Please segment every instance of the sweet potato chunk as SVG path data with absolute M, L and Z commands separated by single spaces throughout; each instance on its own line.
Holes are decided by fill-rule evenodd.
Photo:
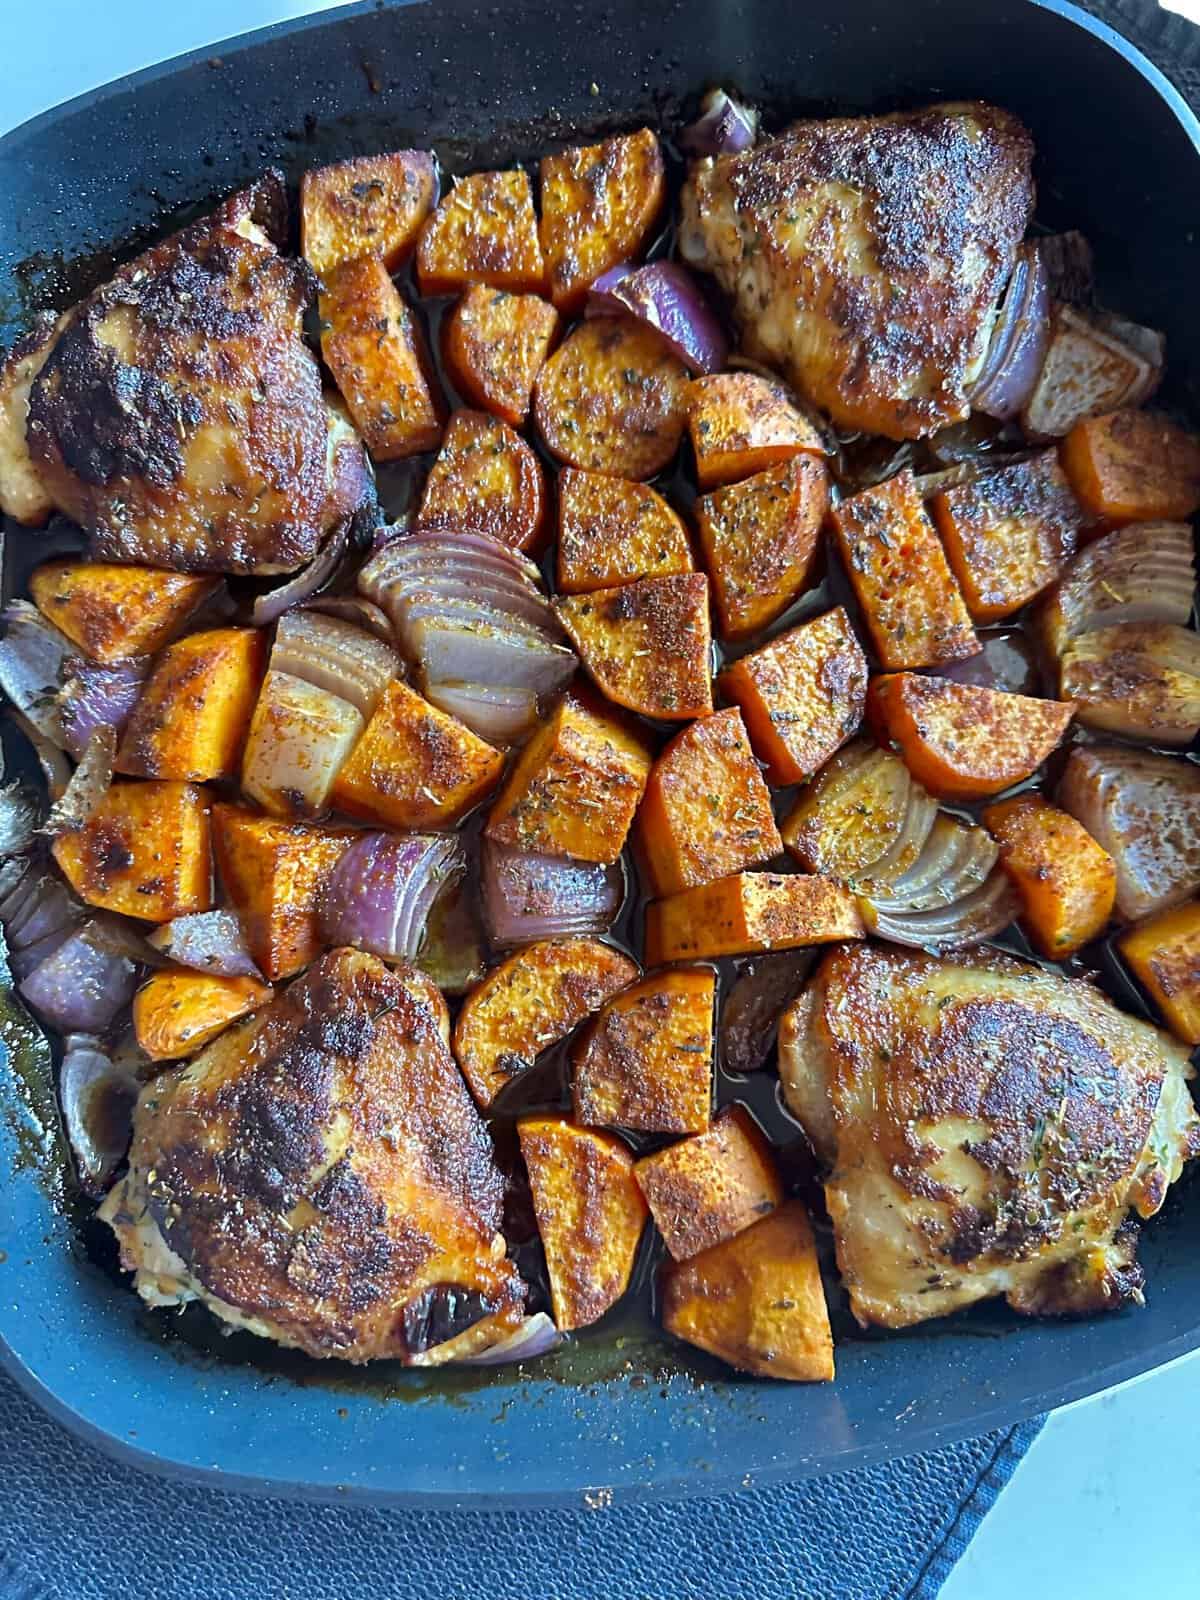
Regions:
M 647 782 L 651 760 L 645 744 L 613 718 L 588 707 L 572 696 L 566 696 L 517 758 L 494 805 L 486 827 L 488 837 L 522 851 L 570 857 L 607 864 L 618 860 Z
M 683 720 L 712 712 L 711 641 L 707 580 L 702 574 L 687 573 L 639 580 L 635 583 L 565 598 L 555 608 L 587 671 L 609 700 L 642 714 L 667 720 Z
M 845 565 L 879 659 L 889 669 L 932 667 L 977 654 L 980 647 L 962 596 L 909 471 L 843 500 L 830 514 Z
M 6 354 L 0 353 L 0 512 L 29 527 L 43 527 L 55 508 L 30 453 L 27 437 L 30 392 L 56 341 L 59 325 L 51 314 L 42 313 L 27 334 L 16 342 Z
M 452 1049 L 479 1107 L 487 1109 L 502 1088 L 531 1064 L 541 1052 L 560 1039 L 617 992 L 634 982 L 640 973 L 635 963 L 613 947 L 591 938 L 542 939 L 519 950 L 490 972 L 468 997 L 456 1022 Z
M 1062 465 L 1074 491 L 1086 509 L 1094 515 L 1115 523 L 1185 519 L 1200 509 L 1200 436 L 1187 432 L 1163 416 L 1136 410 L 1119 410 L 1078 423 L 1061 444 Z
M 480 284 L 470 287 L 443 324 L 443 357 L 452 382 L 472 404 L 519 428 L 528 415 L 534 383 L 558 335 L 560 319 L 555 309 L 537 295 L 522 295 Z
M 740 1369 L 760 1376 L 796 1381 L 829 1381 L 834 1377 L 833 1341 L 812 1230 L 803 1202 L 794 1199 L 742 1232 L 686 1261 L 664 1267 L 661 1282 L 663 1324 L 667 1331 Z
M 329 691 L 280 670 L 268 671 L 251 720 L 243 761 L 242 788 L 247 797 L 275 816 L 290 818 L 318 815 L 328 807 L 335 780 L 360 739 L 367 724 L 356 706 Z
M 700 498 L 696 506 L 697 531 L 711 581 L 723 638 L 734 640 L 746 638 L 770 624 L 810 585 L 821 526 L 828 506 L 828 476 L 823 462 L 818 457 L 803 455 Z
M 458 179 L 424 226 L 418 246 L 416 261 L 417 282 L 423 296 L 457 293 L 475 282 L 514 292 L 540 292 L 545 288 L 546 273 L 528 175 L 521 169 L 475 173 Z
M 206 793 L 190 783 L 121 781 L 112 784 L 80 829 L 57 836 L 52 847 L 55 860 L 75 892 L 90 905 L 160 924 L 187 913 L 205 911 L 213 905 L 209 814 Z
M 649 882 L 658 896 L 675 893 L 768 861 L 783 848 L 774 819 L 770 794 L 755 760 L 739 709 L 730 708 L 691 723 L 670 742 L 655 761 L 638 816 L 638 839 Z
M 744 872 L 656 901 L 646 908 L 645 958 L 648 965 L 801 947 L 865 936 L 854 895 L 825 876 Z
M 145 567 L 81 561 L 51 561 L 35 570 L 30 579 L 30 593 L 39 610 L 91 659 L 106 663 L 127 657 L 157 652 L 181 630 L 190 615 L 215 591 L 221 580 Z
M 577 594 L 630 583 L 640 578 L 684 573 L 693 570 L 692 553 L 683 521 L 663 497 L 643 484 L 567 466 L 558 476 L 557 588 L 564 594 Z
M 538 544 L 545 530 L 546 500 L 543 470 L 531 447 L 506 423 L 484 412 L 464 410 L 452 414 L 438 455 L 428 475 L 416 523 L 418 530 L 447 528 L 453 531 L 486 534 L 511 548 L 526 551 Z
M 301 179 L 300 199 L 301 253 L 320 277 L 346 262 L 363 256 L 380 258 L 389 273 L 395 272 L 411 254 L 423 225 L 436 203 L 439 177 L 431 154 L 411 149 L 350 159 L 306 172 Z
M 534 1209 L 546 1259 L 554 1321 L 563 1332 L 595 1323 L 619 1300 L 628 1286 L 648 1211 L 633 1175 L 633 1155 L 616 1136 L 577 1126 L 563 1117 L 526 1117 L 518 1122 L 519 1141 L 529 1178 Z
M 741 707 L 756 754 L 768 764 L 769 778 L 776 784 L 791 784 L 807 780 L 858 728 L 862 719 L 868 676 L 867 662 L 844 609 L 840 606 L 788 631 L 732 663 L 717 680 L 722 693 Z
M 709 1130 L 637 1161 L 634 1173 L 655 1222 L 673 1259 L 683 1261 L 741 1232 L 782 1203 L 785 1194 L 768 1143 L 757 1124 L 743 1107 L 735 1104 L 720 1112 Z
M 1200 901 L 1194 900 L 1155 915 L 1123 934 L 1118 942 L 1121 954 L 1173 1033 L 1189 1045 L 1200 1044 Z
M 443 714 L 397 678 L 389 684 L 365 732 L 338 775 L 331 796 L 334 806 L 350 814 L 400 829 L 449 826 L 479 802 L 498 781 L 504 764 L 503 755 L 453 718 Z
M 959 584 L 969 612 L 976 622 L 994 622 L 1018 610 L 1058 579 L 1064 562 L 1072 556 L 1083 515 L 1052 450 L 1034 458 L 998 469 L 933 495 L 930 505 L 951 568 Z
M 943 798 L 976 799 L 993 795 L 1032 776 L 1065 735 L 1074 711 L 1071 704 L 1038 699 L 911 673 L 879 675 L 871 681 L 867 701 L 868 716 L 880 742 L 894 742 L 912 775 L 930 792 Z
M 153 974 L 137 993 L 133 1003 L 133 1023 L 138 1045 L 151 1060 L 162 1061 L 191 1055 L 241 1017 L 257 1009 L 271 998 L 272 988 L 250 977 L 218 976 L 184 968 L 166 968 Z
M 707 490 L 742 479 L 806 453 L 824 456 L 826 445 L 817 426 L 797 408 L 783 385 L 757 373 L 737 371 L 696 378 L 687 393 L 688 424 L 700 488 Z
M 655 332 L 639 322 L 620 317 L 604 317 L 581 323 L 544 365 L 535 384 L 533 414 L 544 444 L 551 454 L 566 464 L 629 479 L 644 480 L 663 470 L 675 455 L 684 427 L 688 378 L 686 369 Z
M 541 241 L 548 269 L 551 299 L 561 312 L 573 315 L 581 309 L 589 286 L 607 269 L 634 260 L 648 241 L 665 201 L 664 165 L 658 139 L 649 128 L 614 137 L 595 145 L 573 148 L 542 159 L 540 169 L 542 222 Z
M 1020 923 L 1035 948 L 1048 959 L 1062 960 L 1101 934 L 1112 914 L 1117 879 L 1113 860 L 1076 819 L 1038 795 L 1025 793 L 987 807 L 981 819 L 1000 847 L 1000 861 L 1020 895 L 1024 910 Z
M 260 629 L 226 628 L 191 634 L 171 645 L 158 660 L 125 727 L 114 769 L 145 778 L 206 780 L 234 776 L 263 673 L 267 635 Z
M 446 412 L 429 363 L 421 331 L 380 259 L 359 258 L 330 271 L 319 301 L 322 355 L 373 458 L 384 462 L 426 452 L 438 444 Z
M 709 967 L 673 969 L 650 977 L 610 999 L 582 1035 L 574 1052 L 574 1107 L 576 1119 L 584 1125 L 612 1125 L 650 1133 L 687 1133 L 707 1130 L 711 1116 L 714 1026 L 715 972 Z

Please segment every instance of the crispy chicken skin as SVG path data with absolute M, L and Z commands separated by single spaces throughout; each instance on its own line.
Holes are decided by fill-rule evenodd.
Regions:
M 189 1063 L 147 1084 L 136 1106 L 129 1170 L 101 1207 L 142 1296 L 155 1305 L 199 1299 L 225 1321 L 319 1357 L 362 1362 L 386 1356 L 425 1366 L 462 1356 L 504 1337 L 522 1318 L 524 1290 L 500 1233 L 504 1187 L 487 1133 L 446 1045 L 444 1007 L 422 974 L 343 948 L 329 954 L 256 1015 L 225 1033 Z
M 972 955 L 947 960 L 861 945 L 827 955 L 806 993 L 783 1016 L 780 1031 L 780 1071 L 787 1101 L 830 1170 L 825 1186 L 840 1268 L 859 1322 L 899 1328 L 999 1294 L 1024 1313 L 1088 1313 L 1140 1299 L 1143 1276 L 1135 1260 L 1136 1224 L 1126 1220 L 1130 1206 L 1142 1219 L 1155 1214 L 1186 1158 L 1200 1151 L 1200 1126 L 1185 1079 L 1190 1075 L 1187 1052 L 1158 1029 L 1120 1013 L 1090 983 L 1068 980 L 1000 956 Z
M 780 367 L 803 394 L 842 427 L 901 439 L 929 434 L 968 415 L 966 387 L 983 359 L 993 309 L 1010 272 L 1033 208 L 1032 143 L 1021 122 L 1005 111 L 980 103 L 954 103 L 886 116 L 803 121 L 743 154 L 701 161 L 683 188 L 680 244 L 686 259 L 715 274 L 732 301 L 747 353 Z

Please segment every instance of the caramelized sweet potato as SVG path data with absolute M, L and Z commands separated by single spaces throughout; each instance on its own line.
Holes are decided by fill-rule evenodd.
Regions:
M 606 317 L 580 323 L 544 365 L 535 384 L 533 414 L 544 444 L 551 454 L 566 464 L 633 480 L 650 478 L 665 468 L 675 454 L 683 431 L 688 380 L 686 369 L 654 331 L 633 319 Z
M 490 838 L 523 851 L 570 857 L 607 864 L 619 858 L 650 772 L 650 755 L 644 743 L 613 717 L 604 715 L 570 695 L 563 698 L 542 727 L 519 754 L 492 809 L 485 831 Z
M 154 1062 L 176 1059 L 194 1053 L 238 1019 L 257 1009 L 271 998 L 272 988 L 252 978 L 212 975 L 185 968 L 169 967 L 154 973 L 138 991 L 133 1001 L 133 1024 L 138 1046 Z
M 219 587 L 220 579 L 129 565 L 64 560 L 50 562 L 36 569 L 30 579 L 30 593 L 39 610 L 90 658 L 106 664 L 129 656 L 156 653 L 180 631 L 189 617 Z
M 840 606 L 788 631 L 730 664 L 717 680 L 720 691 L 741 707 L 756 754 L 768 764 L 768 776 L 776 784 L 792 784 L 806 780 L 860 727 L 868 679 L 867 662 L 844 609 Z
M 827 450 L 819 428 L 795 405 L 783 384 L 751 371 L 735 371 L 696 378 L 691 384 L 686 398 L 688 421 L 700 489 L 711 489 L 755 474 L 805 453 L 823 456 Z
M 135 706 L 118 749 L 115 770 L 143 778 L 207 780 L 234 776 L 264 668 L 266 635 L 261 629 L 227 628 L 190 634 L 167 648 L 157 662 Z
M 300 197 L 301 251 L 317 275 L 323 276 L 345 262 L 364 256 L 379 258 L 391 274 L 410 256 L 422 227 L 437 201 L 438 179 L 435 163 L 430 153 L 411 149 L 350 159 L 305 172 L 301 180 Z
M 361 257 L 331 270 L 319 301 L 322 355 L 373 458 L 384 462 L 433 450 L 440 439 L 445 412 L 420 329 L 381 260 Z
M 534 383 L 560 332 L 560 318 L 552 306 L 537 295 L 522 295 L 477 284 L 469 288 L 443 323 L 442 354 L 451 381 L 471 404 L 499 417 L 514 427 L 522 427 L 531 405 Z
M 711 1117 L 714 1024 L 715 974 L 710 967 L 677 968 L 648 977 L 609 1000 L 582 1035 L 574 1052 L 574 1107 L 576 1120 L 585 1125 L 610 1125 L 651 1133 L 687 1133 L 707 1130 Z
M 1113 860 L 1076 819 L 1036 794 L 1024 793 L 986 807 L 981 819 L 1000 847 L 1000 860 L 1024 904 L 1021 925 L 1035 948 L 1051 960 L 1062 960 L 1101 934 L 1112 913 L 1117 880 Z
M 581 310 L 588 288 L 606 269 L 634 260 L 647 242 L 665 202 L 664 165 L 658 139 L 651 129 L 610 138 L 596 145 L 573 148 L 542 159 L 540 169 L 542 221 L 541 241 L 548 269 L 551 299 L 561 312 L 572 315 Z
M 562 1117 L 525 1117 L 518 1124 L 518 1137 L 529 1178 L 534 1210 L 546 1259 L 554 1321 L 561 1331 L 571 1331 L 595 1323 L 618 1301 L 628 1287 L 647 1212 L 634 1177 L 632 1152 L 614 1135 L 579 1127 Z
M 707 579 L 700 573 L 684 573 L 642 580 L 561 600 L 555 608 L 588 673 L 606 696 L 616 704 L 642 714 L 666 720 L 684 720 L 712 712 L 711 642 Z
M 532 449 L 511 426 L 485 412 L 464 410 L 452 414 L 438 455 L 430 470 L 415 524 L 419 530 L 445 528 L 460 532 L 485 534 L 514 549 L 527 551 L 539 544 L 546 528 L 546 493 L 542 467 Z
M 946 561 L 945 553 L 925 510 L 911 473 L 907 471 L 846 499 L 833 509 L 831 518 L 845 566 L 881 664 L 890 669 L 933 667 L 977 654 L 980 648 L 963 597 Z
M 564 594 L 577 594 L 630 583 L 640 578 L 684 573 L 693 570 L 692 553 L 683 521 L 664 498 L 646 485 L 573 467 L 563 467 L 558 478 L 557 588 Z
M 6 354 L 0 352 L 0 511 L 25 526 L 40 527 L 49 519 L 54 507 L 30 453 L 27 437 L 30 392 L 54 345 L 60 325 L 50 313 L 42 313 L 27 334 L 16 342 Z
M 648 965 L 795 948 L 865 936 L 855 896 L 829 878 L 813 875 L 743 872 L 651 903 L 646 910 L 645 958 Z
M 505 762 L 501 753 L 397 679 L 390 682 L 361 739 L 339 773 L 332 791 L 332 804 L 351 815 L 401 829 L 452 825 L 482 799 L 498 781 Z
M 796 1381 L 828 1381 L 834 1377 L 833 1340 L 811 1225 L 803 1201 L 791 1200 L 749 1228 L 687 1261 L 666 1266 L 661 1277 L 662 1316 L 667 1331 L 740 1369 L 760 1376 Z
M 481 172 L 458 178 L 423 228 L 416 255 L 417 282 L 423 296 L 457 293 L 475 282 L 514 292 L 540 292 L 545 288 L 546 274 L 528 175 L 520 168 L 503 171 Z
M 1072 704 L 1038 699 L 911 673 L 879 675 L 871 681 L 867 699 L 868 716 L 879 740 L 895 744 L 911 774 L 930 792 L 943 798 L 976 799 L 993 795 L 1032 776 L 1063 738 L 1073 715 Z
M 709 1130 L 640 1159 L 635 1166 L 636 1179 L 672 1258 L 683 1261 L 741 1232 L 782 1203 L 785 1193 L 766 1138 L 744 1106 L 728 1106 L 715 1119 Z
M 1076 424 L 1061 445 L 1062 465 L 1076 495 L 1090 514 L 1114 523 L 1185 519 L 1200 509 L 1200 438 L 1160 415 L 1136 410 L 1119 410 Z
M 281 670 L 268 671 L 251 720 L 243 761 L 242 787 L 247 797 L 275 816 L 290 818 L 318 815 L 328 807 L 333 784 L 367 726 L 357 707 L 324 689 Z
M 59 835 L 53 842 L 53 856 L 72 888 L 87 904 L 159 924 L 185 914 L 209 910 L 213 904 L 209 813 L 206 793 L 190 783 L 119 781 L 111 785 L 80 829 Z
M 739 709 L 730 708 L 691 723 L 670 742 L 655 761 L 638 816 L 638 840 L 648 879 L 656 895 L 675 893 L 768 861 L 783 848 L 774 820 L 770 793 L 755 760 Z
M 504 1085 L 532 1064 L 541 1052 L 562 1038 L 613 995 L 636 980 L 640 972 L 635 963 L 615 948 L 591 938 L 545 939 L 523 947 L 490 972 L 466 999 L 455 1025 L 452 1049 L 479 1107 L 487 1109 Z
M 1157 1008 L 1165 1024 L 1188 1045 L 1200 1044 L 1200 901 L 1192 900 L 1157 914 L 1125 932 L 1118 942 L 1122 956 Z

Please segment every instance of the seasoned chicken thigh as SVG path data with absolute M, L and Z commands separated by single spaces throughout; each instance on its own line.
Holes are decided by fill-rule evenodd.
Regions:
M 224 1321 L 317 1356 L 361 1362 L 385 1356 L 427 1366 L 463 1356 L 501 1339 L 521 1321 L 524 1289 L 500 1235 L 503 1189 L 489 1137 L 446 1046 L 441 1001 L 422 974 L 343 948 L 329 954 L 259 1013 L 225 1033 L 192 1061 L 149 1082 L 137 1102 L 128 1175 L 113 1189 L 100 1212 L 113 1228 L 141 1296 L 154 1305 L 199 1299 Z
M 980 103 L 960 103 L 885 116 L 803 121 L 745 153 L 702 161 L 691 173 L 682 194 L 681 250 L 690 262 L 715 274 L 731 298 L 747 353 L 779 366 L 803 394 L 842 427 L 904 439 L 929 434 L 968 415 L 966 390 L 985 353 L 991 317 L 1033 210 L 1032 143 L 1022 124 L 1008 112 Z
M 1094 988 L 999 956 L 969 955 L 951 961 L 860 945 L 828 955 L 806 993 L 782 1017 L 779 1069 L 788 1101 L 829 1170 L 825 1188 L 840 1268 L 858 1320 L 898 1328 L 1001 1294 L 1024 1313 L 1085 1313 L 1139 1299 L 1143 1281 L 1129 1207 L 1144 1219 L 1157 1211 L 1186 1158 L 1200 1151 L 1200 1126 L 1185 1079 L 1190 1076 L 1187 1052 L 1158 1029 L 1122 1014 Z

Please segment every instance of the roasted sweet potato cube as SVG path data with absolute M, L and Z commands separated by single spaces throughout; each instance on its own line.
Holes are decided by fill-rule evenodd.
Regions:
M 1024 908 L 1020 924 L 1036 949 L 1049 959 L 1062 960 L 1101 934 L 1113 911 L 1116 883 L 1115 862 L 1076 819 L 1037 794 L 1023 793 L 985 808 L 981 820 L 999 844 L 1001 863 L 1016 888 Z
M 761 1376 L 794 1381 L 829 1381 L 834 1377 L 833 1340 L 812 1229 L 803 1201 L 791 1200 L 744 1231 L 688 1260 L 664 1267 L 660 1281 L 663 1323 L 667 1331 L 741 1370 Z
M 362 736 L 366 725 L 360 710 L 341 697 L 284 671 L 271 670 L 267 674 L 249 726 L 242 769 L 242 788 L 247 797 L 272 814 L 286 818 L 314 817 L 327 809 L 335 780 Z
M 127 657 L 157 652 L 181 630 L 190 615 L 215 591 L 221 580 L 143 567 L 84 561 L 52 561 L 36 569 L 30 579 L 30 592 L 39 610 L 90 658 L 106 663 Z
M 715 972 L 710 967 L 676 968 L 650 976 L 609 1000 L 580 1038 L 574 1052 L 574 1112 L 581 1124 L 616 1126 L 649 1133 L 687 1133 L 707 1130 L 711 1120 L 714 1028 Z
M 0 354 L 0 512 L 29 527 L 43 527 L 55 508 L 34 463 L 28 446 L 27 431 L 30 392 L 55 343 L 60 324 L 47 312 L 36 318 L 33 327 L 4 354 Z
M 167 648 L 158 660 L 125 727 L 115 765 L 117 771 L 147 778 L 206 780 L 234 776 L 264 670 L 266 633 L 259 629 L 225 628 L 190 634 Z
M 564 467 L 558 477 L 557 587 L 563 594 L 577 594 L 630 583 L 640 578 L 685 573 L 694 569 L 692 554 L 684 522 L 664 498 L 646 485 L 578 468 Z
M 685 1260 L 741 1232 L 782 1203 L 785 1193 L 766 1137 L 744 1106 L 728 1106 L 714 1120 L 709 1130 L 642 1158 L 635 1165 L 636 1179 L 672 1258 Z
M 331 797 L 335 807 L 351 815 L 401 829 L 446 826 L 456 821 L 483 799 L 499 780 L 504 764 L 503 755 L 453 718 L 435 708 L 398 679 L 390 682 L 364 733 L 336 779 Z
M 446 528 L 456 531 L 485 534 L 512 548 L 527 551 L 541 542 L 546 522 L 546 493 L 542 467 L 532 449 L 510 425 L 484 412 L 464 410 L 452 414 L 437 457 L 428 476 L 417 519 L 419 530 Z
M 788 631 L 730 664 L 717 680 L 720 691 L 740 706 L 756 753 L 767 765 L 771 782 L 787 785 L 807 780 L 861 725 L 868 678 L 867 662 L 844 609 L 838 607 Z
M 421 330 L 380 260 L 362 257 L 345 263 L 329 272 L 319 301 L 322 355 L 372 456 L 381 461 L 399 459 L 434 449 L 440 440 L 446 410 L 430 365 Z
M 1193 900 L 1154 915 L 1123 934 L 1118 942 L 1121 954 L 1154 1003 L 1167 1026 L 1188 1045 L 1200 1044 L 1200 900 Z
M 572 315 L 581 310 L 588 288 L 607 269 L 634 260 L 646 245 L 666 199 L 663 157 L 656 135 L 646 127 L 634 133 L 616 136 L 594 145 L 574 148 L 542 158 L 540 169 L 541 205 L 541 240 L 548 270 L 551 299 L 561 312 Z
M 1059 577 L 1064 562 L 1073 555 L 1083 515 L 1052 450 L 1031 459 L 1000 468 L 933 495 L 930 507 L 949 562 L 972 618 L 977 622 L 993 622 L 1014 613 L 1043 591 Z
M 806 453 L 823 456 L 827 447 L 819 429 L 796 405 L 782 383 L 754 372 L 736 371 L 695 378 L 687 393 L 688 424 L 700 489 L 712 489 L 758 473 Z
M 454 1031 L 453 1052 L 479 1106 L 486 1109 L 505 1085 L 534 1062 L 537 1056 L 640 975 L 636 964 L 617 949 L 591 938 L 545 939 L 523 947 L 490 972 L 469 995 L 460 1012 Z
M 1135 410 L 1121 410 L 1077 423 L 1060 446 L 1063 468 L 1077 497 L 1092 515 L 1114 523 L 1185 519 L 1200 509 L 1200 436 L 1186 431 L 1162 415 Z
M 794 948 L 865 936 L 854 894 L 829 878 L 813 875 L 743 872 L 651 903 L 646 910 L 645 959 L 649 965 Z
M 655 761 L 638 816 L 638 843 L 649 881 L 656 895 L 672 894 L 768 861 L 783 848 L 774 819 L 770 793 L 754 757 L 739 709 L 729 708 L 691 723 L 668 744 Z
M 545 288 L 546 272 L 528 175 L 520 168 L 503 171 L 481 172 L 458 178 L 423 228 L 416 256 L 417 281 L 422 295 L 454 294 L 475 283 L 515 292 L 540 292 Z
M 133 1023 L 138 1045 L 151 1060 L 160 1061 L 186 1057 L 201 1048 L 233 1022 L 257 1009 L 271 998 L 272 988 L 248 976 L 219 976 L 185 968 L 169 967 L 154 973 L 138 991 L 133 1001 Z
M 895 744 L 911 774 L 930 792 L 943 798 L 976 799 L 996 794 L 1032 776 L 1061 741 L 1073 716 L 1072 704 L 1029 697 L 911 673 L 893 673 L 872 678 L 867 697 L 868 715 L 878 740 Z
M 665 720 L 684 720 L 712 712 L 711 641 L 707 580 L 703 574 L 687 573 L 639 580 L 635 583 L 565 598 L 558 603 L 557 612 L 587 671 L 609 700 L 636 712 Z
M 558 335 L 561 321 L 556 310 L 538 295 L 523 295 L 478 284 L 471 286 L 443 323 L 442 355 L 451 380 L 469 402 L 519 428 L 524 423 L 530 407 L 534 383 Z
M 906 472 L 839 502 L 830 515 L 845 566 L 880 662 L 888 669 L 931 667 L 972 656 L 981 649 L 960 590 L 949 568 L 943 548 L 925 511 L 911 472 Z
M 569 857 L 606 864 L 618 860 L 646 784 L 651 763 L 645 743 L 613 717 L 604 715 L 568 695 L 519 754 L 493 807 L 485 831 L 490 838 L 523 851 Z
M 389 273 L 396 271 L 413 251 L 422 227 L 437 201 L 438 177 L 434 158 L 425 151 L 404 150 L 350 159 L 306 172 L 301 180 L 300 201 L 301 247 L 303 256 L 320 277 L 346 262 L 363 256 L 380 258 Z
M 634 1177 L 632 1152 L 614 1135 L 579 1127 L 562 1117 L 525 1117 L 518 1122 L 518 1138 L 528 1174 L 534 1210 L 546 1260 L 554 1321 L 561 1331 L 571 1331 L 595 1323 L 620 1299 L 628 1286 L 648 1212 Z
M 156 923 L 212 908 L 212 871 L 208 801 L 203 790 L 189 783 L 166 781 L 117 781 L 111 785 L 80 829 L 57 836 L 52 846 L 54 858 L 73 889 L 88 904 Z

